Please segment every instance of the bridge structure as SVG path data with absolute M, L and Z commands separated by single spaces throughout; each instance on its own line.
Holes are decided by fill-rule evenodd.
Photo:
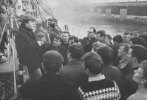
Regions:
M 109 18 L 116 18 L 120 20 L 132 20 L 143 23 L 147 23 L 147 1 L 137 1 L 133 2 L 116 2 L 108 3 L 94 4 L 92 8 L 91 6 L 90 13 L 93 14 L 94 14 L 98 16 L 105 16 Z

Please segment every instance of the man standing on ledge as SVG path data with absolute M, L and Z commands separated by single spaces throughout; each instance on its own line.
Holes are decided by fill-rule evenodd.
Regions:
M 19 60 L 19 63 L 23 65 L 27 66 L 29 74 L 30 80 L 36 80 L 40 78 L 41 76 L 41 69 L 40 71 L 41 65 L 41 61 L 42 57 L 41 59 L 40 49 L 38 44 L 35 39 L 35 36 L 33 31 L 35 30 L 36 25 L 36 21 L 34 17 L 28 15 L 24 15 L 23 17 L 22 15 L 22 22 L 20 26 L 19 31 L 16 35 L 16 47 Z

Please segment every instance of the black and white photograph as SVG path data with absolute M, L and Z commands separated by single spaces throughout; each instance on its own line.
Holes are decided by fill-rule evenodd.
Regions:
M 147 0 L 0 0 L 0 100 L 147 100 Z

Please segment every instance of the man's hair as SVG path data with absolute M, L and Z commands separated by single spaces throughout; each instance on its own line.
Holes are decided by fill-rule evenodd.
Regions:
M 85 60 L 85 64 L 84 62 L 85 69 L 89 69 L 90 73 L 94 74 L 95 75 L 100 74 L 102 70 L 102 66 L 101 65 L 97 60 L 93 59 L 88 59 L 90 60 Z
M 71 36 L 70 35 L 69 40 L 74 40 L 74 42 L 78 43 L 78 38 L 75 36 Z
M 126 32 L 122 34 L 129 35 L 129 34 L 130 33 Z
M 113 37 L 113 41 L 115 41 L 119 43 L 123 43 L 123 39 L 121 35 L 117 35 Z
M 94 27 L 90 27 L 90 29 L 93 29 L 93 33 L 96 33 L 96 29 Z
M 130 35 L 136 37 L 138 37 L 136 32 L 131 32 Z
M 104 30 L 100 30 L 96 32 L 96 34 L 100 34 L 100 37 L 105 37 L 106 35 L 105 31 Z
M 143 35 L 138 36 L 142 38 L 145 40 L 146 44 L 147 42 L 147 36 Z
M 136 45 L 131 47 L 132 49 L 132 57 L 136 57 L 136 58 L 138 62 L 139 63 L 140 63 L 144 60 L 147 60 L 147 48 L 143 47 L 145 46 L 140 45 Z
M 54 50 L 52 50 L 45 52 L 43 55 L 43 64 L 45 68 L 46 71 L 49 72 L 55 73 L 59 72 L 59 71 L 62 66 L 62 64 L 64 60 L 63 56 L 58 52 Z
M 95 75 L 100 74 L 102 70 L 102 66 L 103 62 L 101 57 L 99 57 L 101 56 L 96 53 L 92 52 L 89 52 L 85 54 L 82 58 L 82 59 L 84 62 L 85 69 L 89 69 L 90 73 Z
M 55 28 L 55 24 L 52 23 L 48 25 L 50 26 L 50 27 L 54 29 Z
M 100 47 L 97 52 L 102 58 L 103 62 L 103 63 L 107 65 L 107 64 L 111 64 L 113 61 L 113 51 L 110 47 L 104 46 L 105 47 Z
M 78 44 L 74 44 L 74 45 L 69 46 L 69 52 L 71 53 L 71 57 L 74 59 L 80 59 L 84 53 L 84 50 L 82 45 Z
M 147 60 L 145 60 L 141 62 L 141 67 L 143 70 L 143 78 L 147 80 Z M 145 84 L 145 88 L 147 88 L 147 81 Z
M 40 51 L 42 56 L 45 52 L 46 52 L 50 50 L 53 50 L 54 48 L 52 44 L 50 43 L 44 43 L 44 44 L 40 46 Z
M 130 40 L 133 44 L 136 44 L 141 45 L 146 47 L 147 45 L 144 39 L 140 37 L 135 37 Z
M 111 40 L 112 40 L 112 38 L 110 34 L 106 34 L 106 36 L 104 37 L 106 37 Z

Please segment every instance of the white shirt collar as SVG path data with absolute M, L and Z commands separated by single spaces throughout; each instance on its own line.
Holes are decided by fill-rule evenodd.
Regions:
M 99 74 L 93 77 L 89 77 L 88 80 L 89 82 L 98 81 L 105 79 L 105 76 L 101 74 Z

